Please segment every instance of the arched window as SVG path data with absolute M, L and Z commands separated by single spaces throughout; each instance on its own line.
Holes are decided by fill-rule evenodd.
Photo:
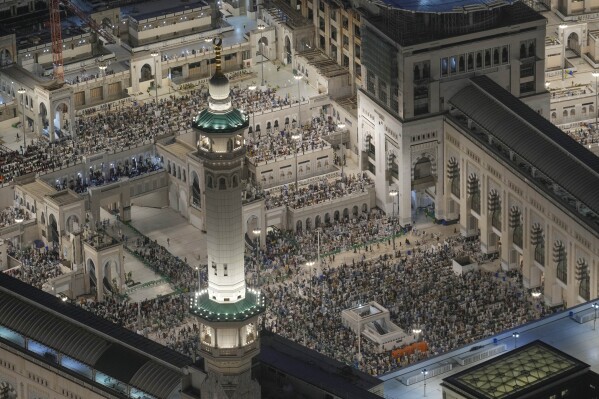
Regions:
M 464 72 L 465 70 L 465 60 L 463 55 L 459 57 L 459 72 Z
M 526 58 L 527 51 L 526 46 L 524 43 L 522 43 L 520 49 L 520 58 Z
M 498 49 L 494 49 L 493 57 L 493 61 L 494 65 L 498 65 L 500 61 L 499 60 L 499 51 Z
M 220 177 L 222 178 L 219 178 L 219 190 L 226 190 L 226 179 L 224 177 Z
M 474 58 L 472 54 L 469 54 L 468 57 L 468 69 L 469 71 L 473 69 L 474 69 Z

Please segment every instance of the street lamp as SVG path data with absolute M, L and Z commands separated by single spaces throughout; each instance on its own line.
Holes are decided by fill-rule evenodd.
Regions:
M 154 75 L 155 95 L 155 97 L 156 105 L 158 105 L 158 82 L 157 57 L 159 56 L 159 52 L 154 50 L 151 54 L 152 57 L 154 57 L 155 74 Z
M 257 87 L 256 85 L 250 85 L 249 87 L 248 85 L 248 90 L 252 93 L 251 98 L 250 105 L 251 109 L 252 121 L 252 133 L 254 137 L 254 143 L 256 140 L 256 135 L 254 121 L 254 113 L 253 98 L 253 94 Z
M 298 73 L 294 75 L 294 78 L 297 80 L 298 84 L 298 126 L 301 130 L 301 99 L 300 84 L 302 77 L 303 76 Z
M 596 327 L 597 313 L 597 309 L 599 308 L 599 304 L 597 303 L 593 303 L 592 306 L 594 309 L 594 318 L 593 329 L 594 331 Z
M 302 136 L 300 132 L 296 133 L 291 136 L 292 140 L 294 140 L 295 144 L 295 156 L 294 154 L 295 162 L 295 187 L 296 193 L 298 190 L 298 162 L 297 158 L 298 154 L 298 141 L 302 139 Z
M 341 167 L 342 165 L 341 172 L 341 176 L 343 179 L 344 174 L 345 154 L 345 146 L 343 140 L 343 131 L 341 131 L 341 138 L 340 142 L 341 148 Z M 338 123 L 337 127 L 342 130 L 347 126 L 343 123 Z
M 396 247 L 395 238 L 395 225 L 396 227 L 395 218 L 395 199 L 398 195 L 399 194 L 398 190 L 394 189 L 392 190 L 391 190 L 389 194 L 392 198 L 392 225 L 393 229 L 392 232 L 393 250 L 395 251 Z
M 563 52 L 562 73 L 562 81 L 566 80 L 565 79 L 565 71 L 567 58 L 566 55 L 566 44 L 565 29 L 569 26 L 565 24 L 561 24 L 560 23 L 559 28 L 562 32 L 562 48 Z
M 424 391 L 424 395 L 426 398 L 426 379 L 428 372 L 426 368 L 424 368 L 421 372 L 424 378 L 424 387 L 423 385 Z
M 517 339 L 518 339 L 520 334 L 518 332 L 514 332 L 512 335 L 512 336 L 514 339 L 514 349 L 517 348 Z
M 598 98 L 599 100 L 598 90 L 599 86 L 598 85 L 599 71 L 595 70 L 592 74 L 592 75 L 595 79 L 595 94 L 596 92 L 595 99 L 595 131 L 598 127 L 598 114 L 599 110 L 597 110 L 597 106 L 599 106 L 599 103 Z
M 261 231 L 261 229 L 257 228 L 253 228 L 252 232 L 256 237 L 255 236 L 256 256 L 256 263 L 257 279 L 257 283 L 260 288 L 260 272 L 259 251 L 259 242 Z
M 311 299 L 312 295 L 311 273 L 311 267 L 316 263 L 313 261 L 307 261 L 305 265 L 309 267 L 309 292 L 309 296 L 308 300 L 310 301 L 310 305 L 312 308 L 312 303 Z M 304 328 L 304 346 L 307 346 L 306 336 L 306 332 L 307 328 Z M 313 313 L 312 310 L 311 308 L 311 313 Z
M 265 29 L 265 25 L 260 23 L 257 27 L 260 32 L 260 40 L 259 44 L 261 60 L 261 88 L 265 87 L 264 86 L 264 82 L 263 67 L 264 63 L 263 48 L 263 41 L 262 43 L 263 37 L 263 30 Z
M 26 150 L 26 142 L 25 131 L 26 133 L 25 126 L 25 97 L 26 89 L 22 87 L 17 90 L 18 94 L 21 94 L 22 110 L 22 116 L 23 122 L 22 120 L 23 140 L 23 156 L 25 156 Z

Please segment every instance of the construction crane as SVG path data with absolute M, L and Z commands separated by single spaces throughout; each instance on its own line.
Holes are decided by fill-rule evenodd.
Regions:
M 60 8 L 61 3 L 70 11 L 80 18 L 84 24 L 90 27 L 97 35 L 102 37 L 109 43 L 116 43 L 117 40 L 113 34 L 98 24 L 96 22 L 69 0 L 50 0 L 50 25 L 52 45 L 53 65 L 53 70 L 54 78 L 59 82 L 64 82 L 64 76 L 63 51 L 63 45 L 61 31 Z
M 51 45 L 53 60 L 53 68 L 54 78 L 59 82 L 64 82 L 63 48 L 61 32 L 60 11 L 59 6 L 60 0 L 50 0 L 50 27 L 52 44 Z

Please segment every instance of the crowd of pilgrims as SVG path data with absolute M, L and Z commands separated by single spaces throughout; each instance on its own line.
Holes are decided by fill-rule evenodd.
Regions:
M 265 322 L 266 328 L 315 350 L 374 375 L 380 375 L 427 357 L 445 352 L 537 318 L 545 311 L 540 304 L 532 304 L 521 286 L 519 276 L 479 271 L 471 272 L 460 275 L 453 273 L 450 259 L 467 251 L 460 240 L 452 239 L 444 242 L 440 249 L 421 249 L 402 257 L 382 256 L 373 260 L 362 259 L 331 268 L 325 263 L 320 270 L 306 268 L 283 281 L 275 281 L 262 287 L 269 304 Z M 428 350 L 396 358 L 387 351 L 380 352 L 374 344 L 362 338 L 360 354 L 356 335 L 342 325 L 341 316 L 343 310 L 374 299 L 390 311 L 392 321 L 409 334 L 416 328 L 422 329 L 422 338 L 428 345 Z
M 317 240 L 313 231 L 297 232 L 269 231 L 263 251 L 246 251 L 247 278 L 250 285 L 259 285 L 267 298 L 267 311 L 262 322 L 265 328 L 322 353 L 374 375 L 382 374 L 429 356 L 439 354 L 535 319 L 547 312 L 541 302 L 533 303 L 521 285 L 521 278 L 516 271 L 509 274 L 478 271 L 457 275 L 452 271 L 451 259 L 465 256 L 480 257 L 480 242 L 466 240 L 457 235 L 441 239 L 440 235 L 405 229 L 376 209 L 323 224 L 319 234 L 321 263 L 310 268 L 306 266 L 306 259 L 316 259 Z M 80 306 L 125 327 L 145 335 L 192 357 L 198 356 L 199 324 L 189 313 L 189 297 L 197 281 L 197 275 L 187 262 L 171 254 L 168 249 L 141 235 L 125 240 L 129 248 L 147 265 L 170 280 L 177 291 L 171 295 L 135 303 L 111 296 L 101 303 L 88 299 L 74 301 Z M 359 355 L 357 336 L 341 324 L 341 310 L 372 300 L 379 302 L 391 311 L 391 320 L 407 332 L 416 327 L 422 329 L 422 338 L 428 345 L 428 351 L 394 358 L 389 351 L 382 351 L 362 337 Z M 22 267 L 13 269 L 8 273 L 39 288 L 45 281 L 61 273 L 59 255 L 43 248 L 14 251 L 10 254 L 24 263 Z M 332 266 L 336 256 L 345 249 L 353 259 L 339 266 Z M 396 249 L 391 250 L 392 233 L 398 234 Z M 205 285 L 207 269 L 204 264 L 201 273 Z
M 18 222 L 16 220 L 23 221 L 27 221 L 32 217 L 29 211 L 23 209 L 18 207 L 9 206 L 0 211 L 0 227 L 4 227 L 12 225 Z
M 364 193 L 367 187 L 372 185 L 374 181 L 365 173 L 357 173 L 329 179 L 322 177 L 316 182 L 300 188 L 296 191 L 294 186 L 284 185 L 281 189 L 273 190 L 266 190 L 265 195 L 265 206 L 267 210 L 281 206 L 288 206 L 291 208 L 297 209 L 346 196 L 356 193 Z
M 583 145 L 589 145 L 599 143 L 599 128 L 592 128 L 588 126 L 580 126 L 580 127 L 568 129 L 564 130 L 569 136 L 578 142 Z
M 209 92 L 206 85 L 201 85 L 197 88 L 180 94 L 159 98 L 158 103 L 151 99 L 142 102 L 132 101 L 117 101 L 114 106 L 108 104 L 80 111 L 76 117 L 74 133 L 68 126 L 64 126 L 61 138 L 51 143 L 46 137 L 29 142 L 24 155 L 23 150 L 13 151 L 5 147 L 0 147 L 0 183 L 12 181 L 15 177 L 26 174 L 51 171 L 79 163 L 83 157 L 104 152 L 117 152 L 143 144 L 153 142 L 156 136 L 175 135 L 189 131 L 194 116 L 208 105 Z M 291 142 L 289 128 L 293 124 L 287 124 L 281 131 L 276 127 L 265 132 L 256 132 L 259 137 L 248 137 L 248 155 L 258 160 L 265 160 L 291 153 L 296 144 Z M 288 96 L 280 97 L 274 89 L 252 91 L 235 85 L 231 91 L 233 105 L 249 112 L 269 111 L 288 105 L 297 104 L 297 98 L 293 102 Z M 335 129 L 330 119 L 313 118 L 310 125 L 306 124 L 302 140 L 297 143 L 299 152 L 326 146 L 321 138 Z
M 21 263 L 20 267 L 11 268 L 3 272 L 11 276 L 19 279 L 37 288 L 41 289 L 44 283 L 53 278 L 63 274 L 60 258 L 57 253 L 46 248 L 37 249 L 33 248 L 25 248 L 19 250 L 10 246 L 8 254 Z

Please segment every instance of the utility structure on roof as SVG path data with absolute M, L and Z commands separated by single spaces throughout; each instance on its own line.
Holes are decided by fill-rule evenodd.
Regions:
M 240 398 L 260 398 L 260 386 L 251 377 L 252 358 L 259 354 L 259 318 L 265 310 L 264 299 L 260 292 L 246 287 L 244 261 L 244 245 L 242 222 L 242 164 L 245 156 L 244 131 L 250 123 L 246 114 L 232 107 L 228 78 L 222 73 L 221 62 L 222 40 L 216 37 L 213 41 L 216 59 L 216 70 L 209 82 L 209 107 L 200 112 L 191 123 L 198 137 L 198 150 L 196 155 L 204 167 L 203 179 L 204 183 L 208 265 L 208 287 L 196 293 L 192 301 L 190 311 L 200 319 L 200 337 L 201 355 L 204 359 L 207 378 L 201 388 L 201 396 L 217 399 Z

